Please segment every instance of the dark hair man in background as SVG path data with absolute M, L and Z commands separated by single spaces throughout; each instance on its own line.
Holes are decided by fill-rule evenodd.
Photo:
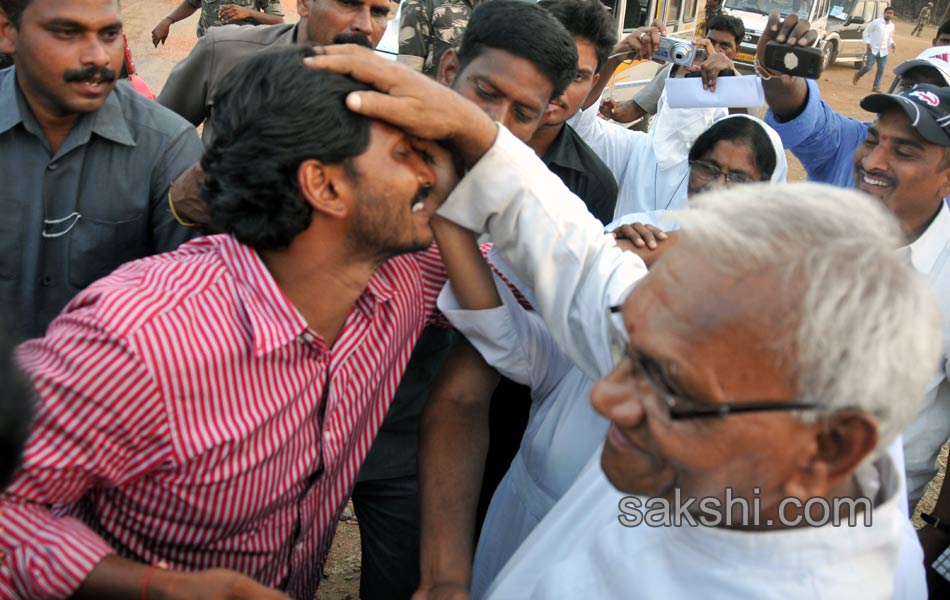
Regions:
M 232 69 L 262 49 L 297 44 L 322 45 L 334 43 L 361 43 L 371 48 L 376 46 L 386 29 L 389 0 L 298 0 L 299 23 L 252 27 L 228 27 L 214 28 L 201 38 L 188 56 L 176 65 L 158 97 L 158 102 L 176 112 L 196 126 L 208 118 L 212 110 L 212 100 L 223 78 Z M 201 136 L 207 145 L 213 134 L 213 128 L 206 125 Z
M 0 304 L 12 308 L 11 321 L 26 336 L 42 335 L 51 319 L 82 289 L 126 261 L 174 249 L 194 233 L 176 223 L 167 206 L 169 183 L 200 158 L 202 148 L 194 129 L 181 118 L 116 81 L 125 57 L 118 0 L 0 0 L 0 51 L 13 54 L 14 68 L 0 71 L 0 271 Z

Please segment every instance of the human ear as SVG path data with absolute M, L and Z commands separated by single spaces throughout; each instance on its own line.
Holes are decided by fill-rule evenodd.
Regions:
M 352 185 L 342 166 L 332 165 L 326 165 L 315 159 L 309 159 L 302 162 L 298 168 L 298 183 L 303 198 L 312 208 L 316 212 L 335 219 L 345 218 L 349 213 L 350 201 L 352 197 Z
M 16 49 L 17 31 L 9 17 L 0 9 L 0 53 L 14 54 Z
M 814 423 L 815 450 L 793 479 L 786 484 L 786 493 L 801 498 L 825 496 L 852 474 L 866 457 L 877 447 L 878 439 L 877 424 L 875 419 L 863 411 L 856 409 L 842 409 Z
M 459 60 L 457 52 L 453 49 L 449 49 L 443 53 L 439 66 L 437 76 L 438 81 L 446 86 L 451 87 L 459 71 Z
M 309 16 L 310 10 L 310 6 L 311 0 L 297 0 L 297 10 L 299 18 L 304 18 Z

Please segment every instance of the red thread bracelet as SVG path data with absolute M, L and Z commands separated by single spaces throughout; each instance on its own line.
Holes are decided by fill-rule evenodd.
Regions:
M 150 580 L 156 569 L 160 567 L 157 563 L 150 566 L 143 579 L 141 591 L 141 600 L 147 600 L 147 587 Z

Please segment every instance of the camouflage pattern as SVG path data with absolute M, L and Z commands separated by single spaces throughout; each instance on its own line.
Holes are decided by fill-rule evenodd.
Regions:
M 700 39 L 705 38 L 708 32 L 708 22 L 715 16 L 723 14 L 722 5 L 721 1 L 715 8 L 706 8 L 704 16 L 697 25 L 694 32 L 695 39 Z
M 404 62 L 431 77 L 436 76 L 440 59 L 447 49 L 457 49 L 461 43 L 464 32 L 473 11 L 473 5 L 467 0 L 402 0 L 401 19 L 399 25 L 399 46 L 400 62 Z M 405 57 L 419 57 L 416 61 L 404 60 Z
M 197 37 L 203 37 L 209 27 L 224 25 L 219 13 L 222 6 L 231 4 L 249 7 L 272 15 L 285 16 L 279 0 L 187 0 L 193 7 L 202 9 L 200 15 L 197 27 Z M 257 22 L 252 19 L 247 19 L 230 24 L 256 24 Z

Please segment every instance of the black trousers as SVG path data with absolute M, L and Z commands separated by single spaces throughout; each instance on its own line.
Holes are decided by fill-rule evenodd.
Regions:
M 417 588 L 419 581 L 419 503 L 417 478 L 414 474 L 409 476 L 360 482 L 354 488 L 352 498 L 360 529 L 362 559 L 360 589 L 360 600 L 409 600 Z

